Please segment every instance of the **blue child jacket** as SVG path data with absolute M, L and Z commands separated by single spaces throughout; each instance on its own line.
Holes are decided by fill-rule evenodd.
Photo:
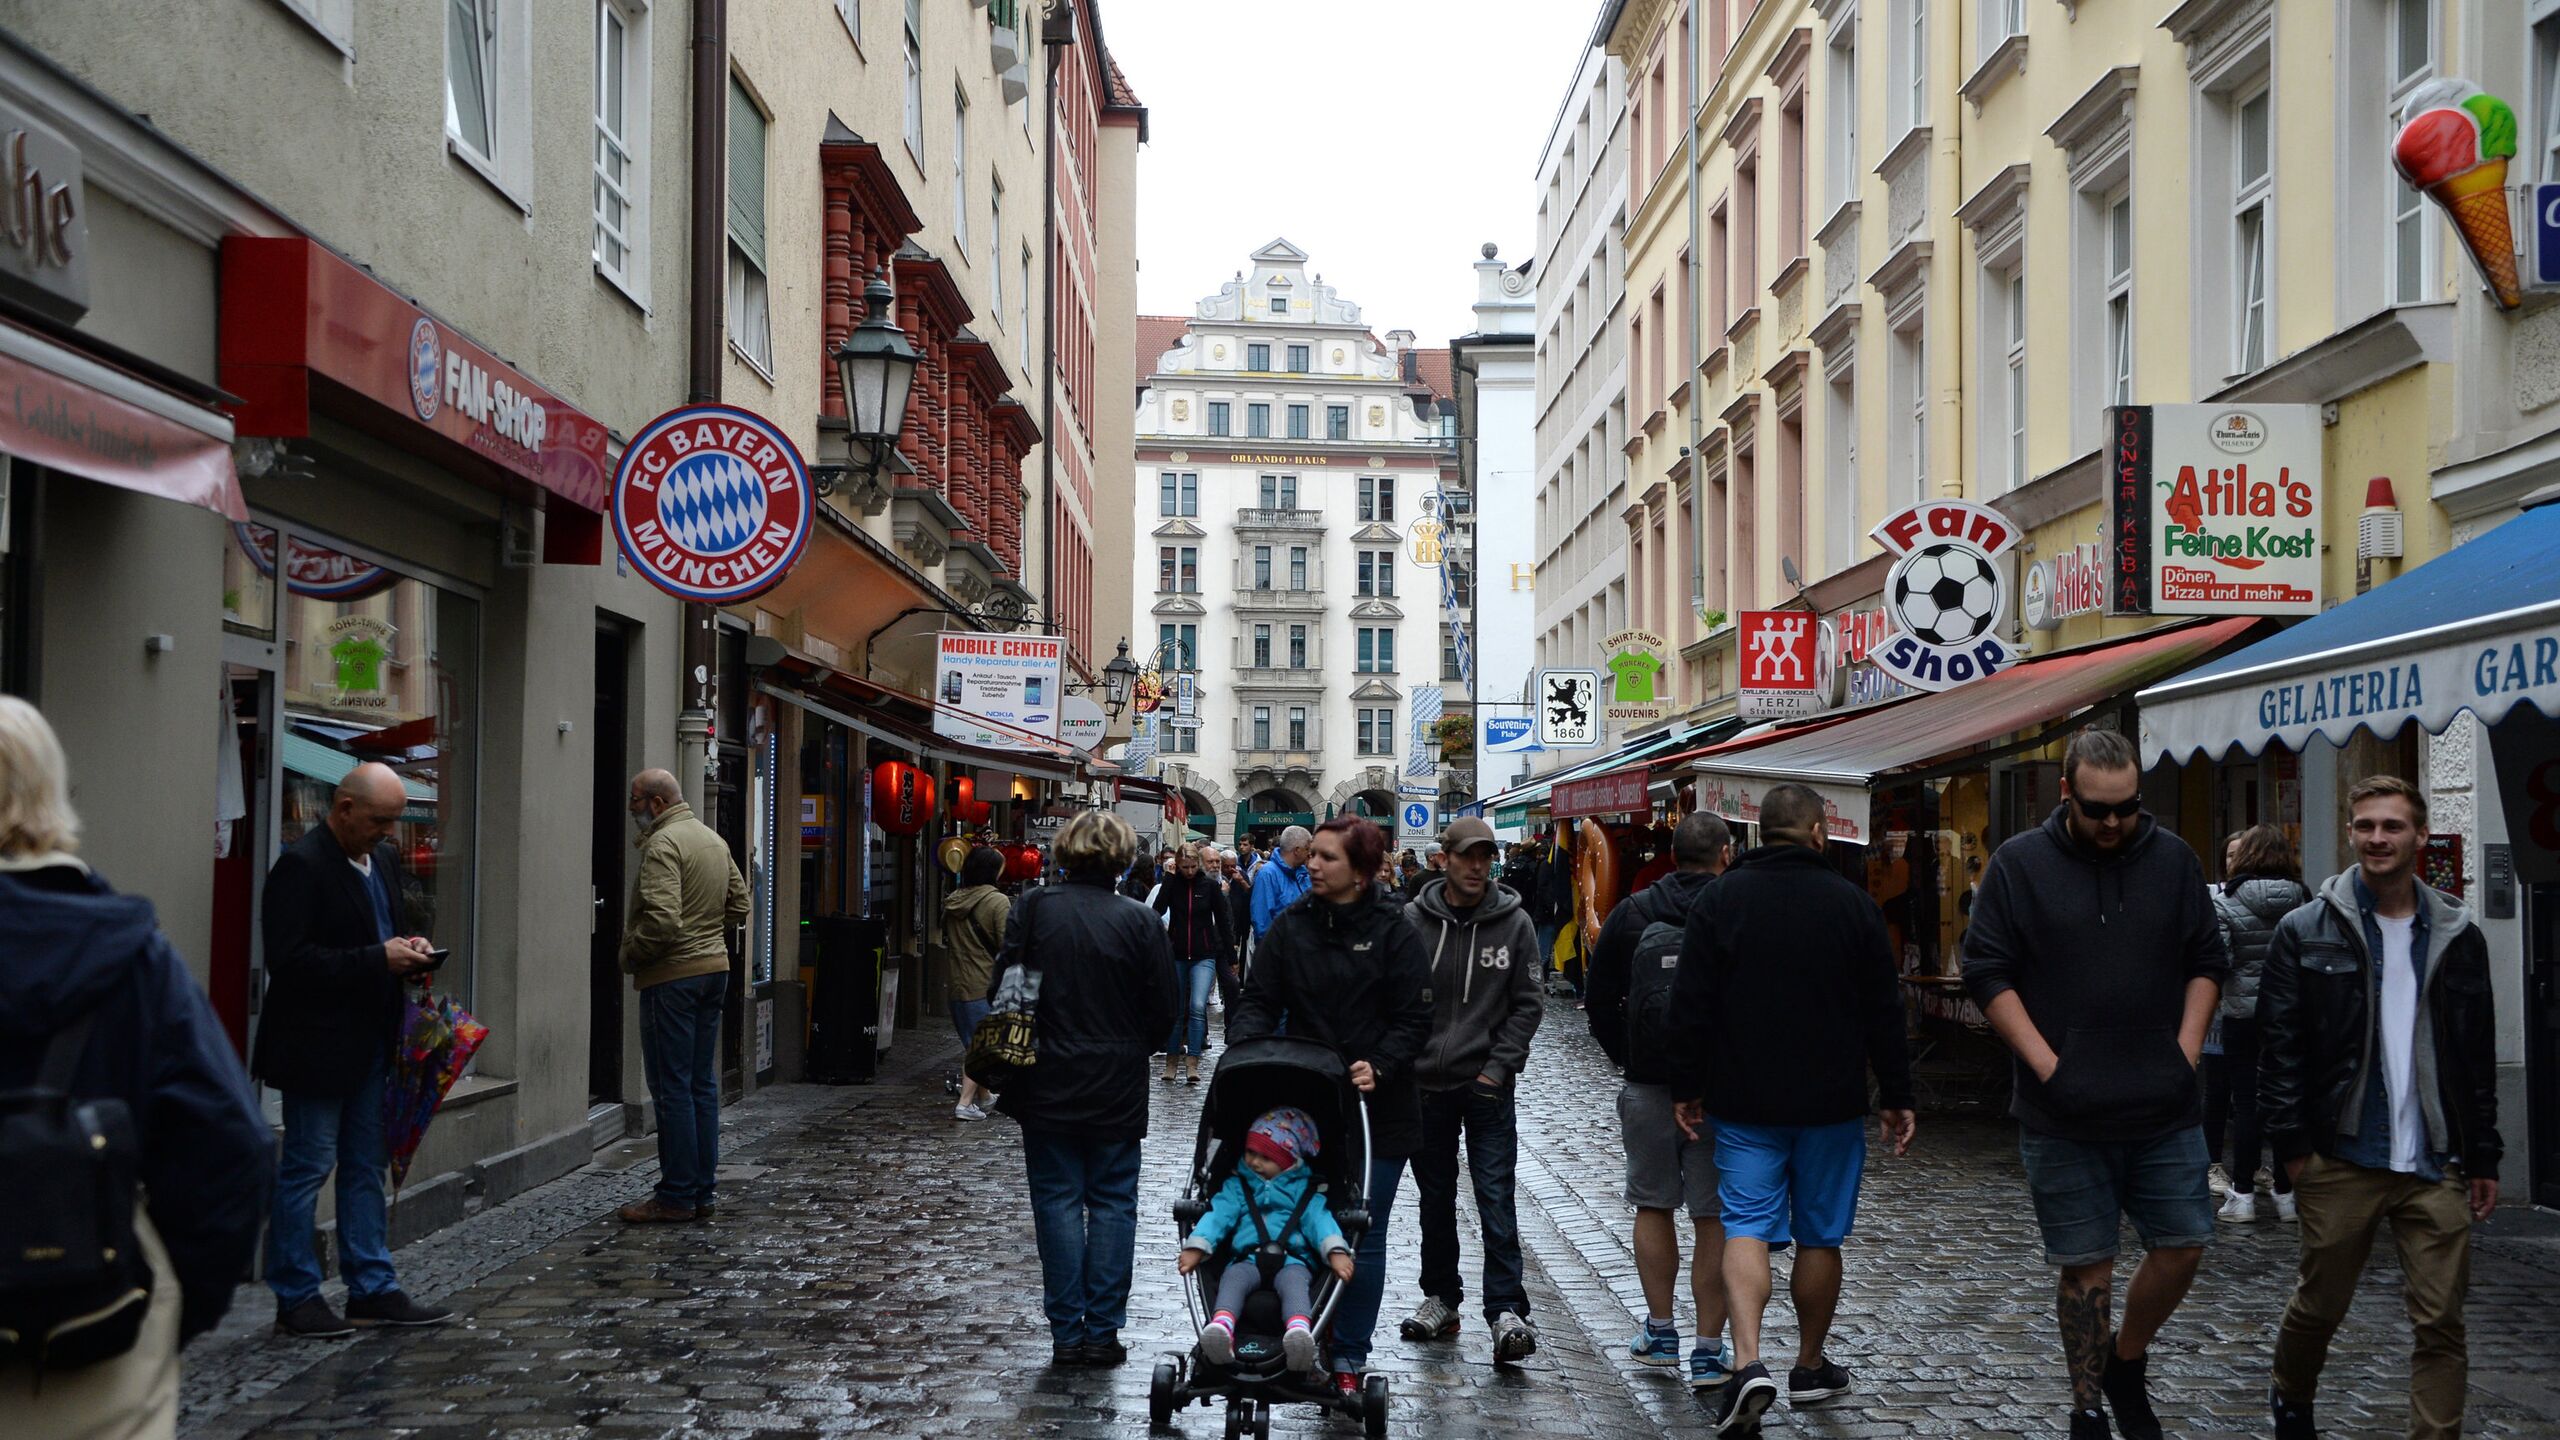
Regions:
M 1302 1162 L 1268 1181 L 1242 1164 L 1214 1194 L 1211 1206 L 1183 1246 L 1232 1261 L 1249 1259 L 1262 1242 L 1265 1229 L 1276 1240 L 1313 1179 L 1310 1168 Z M 1316 1267 L 1332 1252 L 1351 1249 L 1321 1197 L 1309 1202 L 1287 1242 L 1288 1262 Z M 1258 1230 L 1250 1217 L 1260 1215 L 1263 1227 Z

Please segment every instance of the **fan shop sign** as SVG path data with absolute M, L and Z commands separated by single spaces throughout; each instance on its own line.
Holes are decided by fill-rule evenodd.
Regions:
M 2000 560 L 2022 538 L 2018 527 L 1998 512 L 1971 501 L 1930 500 L 1885 520 L 1870 533 L 1897 559 L 1886 577 L 1882 608 L 1895 633 L 1868 656 L 1879 670 L 1916 689 L 1941 692 L 2000 672 L 2020 657 L 2001 635 L 2009 608 L 2008 567 Z
M 613 485 L 612 514 L 617 539 L 633 566 L 661 589 L 685 601 L 715 605 L 736 603 L 763 593 L 782 581 L 807 544 L 815 516 L 806 467 L 791 440 L 763 418 L 734 407 L 706 403 L 668 411 L 645 426 L 627 447 Z
M 2115 407 L 2106 411 L 2108 534 L 2111 558 L 2107 614 L 2309 616 L 2321 611 L 2320 496 L 2323 477 L 2322 428 L 2317 405 L 2212 406 L 2191 404 Z

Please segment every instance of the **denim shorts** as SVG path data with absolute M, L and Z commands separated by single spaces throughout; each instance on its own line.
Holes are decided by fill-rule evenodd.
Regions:
M 949 1002 L 951 1017 L 960 1042 L 965 1049 L 971 1040 L 979 1023 L 990 1013 L 991 1004 L 983 998 L 968 998 L 954 997 Z
M 2119 1253 L 2121 1221 L 2130 1220 L 2145 1249 L 2202 1248 L 2213 1239 L 2214 1211 L 2208 1184 L 2209 1157 L 2201 1126 L 2191 1126 L 2142 1141 L 2091 1143 L 2020 1130 L 2021 1154 L 2049 1263 L 2064 1267 L 2113 1259 Z
M 1715 1132 L 1721 1213 L 1728 1238 L 1754 1239 L 1775 1246 L 1793 1242 L 1804 1248 L 1837 1249 L 1851 1232 L 1865 1159 L 1865 1122 L 1861 1119 L 1817 1126 L 1757 1126 L 1718 1121 Z
M 1719 1216 L 1719 1176 L 1715 1160 L 1715 1135 L 1712 1122 L 1703 1123 L 1701 1137 L 1691 1141 L 1678 1128 L 1670 1086 L 1629 1081 L 1623 1085 L 1616 1102 L 1625 1156 L 1625 1203 L 1637 1208 L 1668 1211 L 1685 1209 L 1695 1221 L 1713 1220 Z

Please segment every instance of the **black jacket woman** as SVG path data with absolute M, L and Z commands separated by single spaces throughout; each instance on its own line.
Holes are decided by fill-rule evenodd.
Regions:
M 2298 863 L 2281 828 L 2262 824 L 2238 834 L 2228 844 L 2225 884 L 2214 898 L 2234 968 L 2220 1010 L 2223 1069 L 2228 1089 L 2229 1177 L 2232 1185 L 2219 1217 L 2242 1223 L 2256 1219 L 2255 1181 L 2264 1131 L 2257 1099 L 2262 1030 L 2257 1016 L 2259 985 L 2279 921 L 2312 898 L 2300 879 Z M 2295 1219 L 2291 1184 L 2281 1164 L 2272 1167 L 2276 1210 L 2280 1219 Z
M 1017 962 L 1039 970 L 1035 1034 L 1038 1059 L 1002 1093 L 997 1107 L 1019 1122 L 1056 1366 L 1116 1366 L 1127 1356 L 1117 1334 L 1125 1322 L 1134 1258 L 1140 1147 L 1148 1125 L 1147 1061 L 1177 1015 L 1173 968 L 1163 928 L 1145 906 L 1113 890 L 1135 852 L 1137 838 L 1127 822 L 1108 812 L 1090 811 L 1071 819 L 1053 847 L 1066 881 L 1029 892 L 1012 912 L 996 964 L 998 976 Z
M 1256 946 L 1256 960 L 1230 1024 L 1232 1040 L 1278 1033 L 1284 1020 L 1291 1035 L 1323 1040 L 1339 1048 L 1366 1100 L 1373 1159 L 1366 1202 L 1371 1219 L 1332 1328 L 1336 1384 L 1356 1394 L 1383 1297 L 1386 1235 L 1393 1200 L 1407 1160 L 1421 1141 L 1420 1100 L 1414 1070 L 1431 1030 L 1427 955 L 1416 932 L 1372 880 L 1388 845 L 1383 831 L 1366 819 L 1343 815 L 1316 829 L 1310 862 L 1311 892 L 1282 912 Z
M 1165 1047 L 1164 1083 L 1177 1079 L 1177 1060 L 1187 1064 L 1187 1082 L 1197 1086 L 1207 1042 L 1207 1004 L 1220 967 L 1231 964 L 1234 947 L 1229 927 L 1229 909 L 1222 885 L 1204 870 L 1200 847 L 1186 846 L 1177 852 L 1173 866 L 1164 871 L 1151 906 L 1164 920 L 1177 979 L 1177 993 L 1185 999 L 1186 1011 L 1177 1017 Z

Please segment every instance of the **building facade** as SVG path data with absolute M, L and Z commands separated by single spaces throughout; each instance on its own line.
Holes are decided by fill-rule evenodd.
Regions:
M 1625 66 L 1605 46 L 1605 32 L 1586 49 L 1539 160 L 1538 249 L 1532 265 L 1537 302 L 1535 427 L 1537 587 L 1534 666 L 1582 667 L 1592 662 L 1603 639 L 1628 627 L 1627 530 L 1624 519 L 1628 416 L 1624 241 L 1629 201 Z M 1571 751 L 1531 754 L 1532 773 L 1545 773 L 1572 762 Z
M 1257 833 L 1347 810 L 1388 818 L 1415 745 L 1416 691 L 1427 727 L 1456 683 L 1454 655 L 1444 655 L 1440 571 L 1446 542 L 1440 495 L 1457 486 L 1447 350 L 1417 351 L 1407 330 L 1376 339 L 1356 306 L 1310 270 L 1306 253 L 1275 239 L 1183 322 L 1141 316 L 1140 339 L 1171 342 L 1147 359 L 1135 420 L 1139 494 L 1130 514 L 1144 552 L 1131 622 L 1143 658 L 1165 675 L 1191 674 L 1195 727 L 1165 726 L 1156 752 L 1168 779 L 1183 791 L 1197 829 L 1212 815 L 1220 837 Z
M 1489 243 L 1475 265 L 1474 331 L 1451 342 L 1462 503 L 1449 521 L 1450 552 L 1456 566 L 1450 599 L 1466 599 L 1444 623 L 1466 635 L 1461 689 L 1450 694 L 1449 714 L 1458 714 L 1461 697 L 1471 721 L 1465 739 L 1468 775 L 1453 803 L 1480 802 L 1519 775 L 1528 756 L 1482 753 L 1480 716 L 1527 717 L 1534 694 L 1538 560 L 1536 532 L 1517 521 L 1536 510 L 1536 287 L 1529 262 L 1506 266 Z M 1443 647 L 1457 648 L 1454 632 Z

